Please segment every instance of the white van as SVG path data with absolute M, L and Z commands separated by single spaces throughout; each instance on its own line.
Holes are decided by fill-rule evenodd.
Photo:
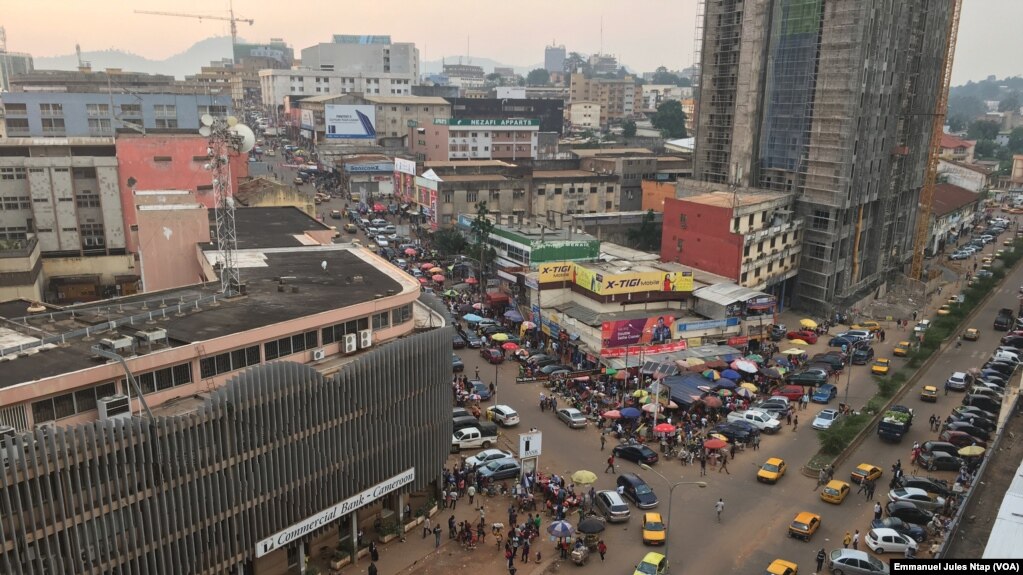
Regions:
M 925 332 L 929 327 L 931 323 L 930 320 L 925 319 L 918 322 L 914 328 L 914 332 L 919 333 Z
M 389 242 L 385 240 L 379 238 L 375 240 L 376 245 L 380 248 L 385 248 L 389 246 Z

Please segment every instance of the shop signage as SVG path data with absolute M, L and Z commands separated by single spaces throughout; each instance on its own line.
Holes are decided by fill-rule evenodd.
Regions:
M 460 118 L 440 119 L 433 119 L 433 124 L 438 125 L 457 126 L 480 127 L 520 127 L 539 126 L 540 122 L 539 119 L 474 119 Z
M 394 171 L 414 176 L 416 175 L 416 163 L 413 161 L 401 158 L 394 158 Z
M 602 349 L 601 356 L 605 358 L 620 358 L 628 356 L 639 357 L 644 354 L 648 356 L 652 354 L 680 352 L 687 349 L 687 342 L 683 340 L 673 341 L 662 344 L 642 345 L 637 345 Z
M 748 345 L 749 341 L 749 336 L 735 336 L 727 338 L 727 345 L 735 347 Z
M 644 318 L 603 322 L 601 323 L 602 353 L 608 348 L 639 344 L 661 344 L 666 343 L 672 339 L 671 327 L 675 318 L 669 315 Z
M 575 283 L 581 287 L 599 295 L 617 295 L 630 293 L 653 292 L 691 292 L 694 287 L 692 272 L 636 272 L 616 274 L 609 274 L 595 271 L 578 264 L 575 267 Z
M 412 483 L 415 479 L 415 467 L 409 469 L 332 506 L 257 543 L 256 550 L 256 558 L 261 557 L 277 549 L 282 548 L 308 534 L 376 500 L 389 493 Z
M 562 261 L 560 262 L 553 262 L 543 263 L 539 265 L 539 283 L 545 283 L 570 281 L 574 275 L 575 263 Z
M 520 459 L 525 459 L 531 457 L 537 457 L 541 455 L 542 451 L 542 432 L 534 432 L 532 433 L 521 433 L 519 436 L 519 455 Z
M 395 168 L 393 164 L 389 162 L 370 162 L 372 163 L 345 164 L 344 169 L 345 172 L 353 173 L 370 172 L 393 172 Z
M 736 326 L 740 323 L 739 318 L 726 318 L 728 319 L 708 320 L 684 323 L 675 323 L 674 330 L 677 334 L 682 332 L 706 330 Z

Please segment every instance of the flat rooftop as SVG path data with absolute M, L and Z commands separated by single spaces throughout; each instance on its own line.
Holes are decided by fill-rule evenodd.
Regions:
M 654 154 L 651 150 L 644 148 L 627 148 L 580 149 L 574 149 L 570 151 L 578 157 L 620 156 L 637 155 L 649 156 Z
M 327 231 L 331 227 L 311 217 L 300 209 L 293 207 L 248 207 L 235 209 L 235 222 L 238 250 L 297 247 L 308 245 L 309 241 L 303 241 L 307 231 Z M 216 229 L 215 210 L 210 209 L 208 213 L 211 230 Z M 203 250 L 216 249 L 212 244 L 202 244 Z M 211 237 L 217 236 L 214 230 Z
M 502 167 L 513 168 L 517 165 L 498 160 L 456 160 L 454 161 L 428 161 L 423 164 L 426 168 L 467 167 Z
M 561 179 L 584 178 L 598 177 L 611 178 L 616 178 L 615 176 L 607 175 L 585 170 L 551 170 L 547 171 L 533 171 L 533 180 L 542 179 Z
M 378 296 L 419 290 L 418 282 L 364 249 L 332 245 L 312 247 L 245 250 L 239 251 L 240 275 L 248 293 L 241 297 L 208 301 L 221 290 L 219 283 L 202 284 L 62 308 L 65 311 L 28 316 L 25 301 L 0 303 L 0 328 L 33 337 L 55 336 L 121 319 L 140 316 L 131 326 L 123 325 L 115 329 L 118 335 L 127 335 L 153 328 L 167 329 L 168 341 L 157 345 L 154 350 L 180 346 L 263 327 L 373 300 Z M 101 365 L 103 361 L 93 358 L 90 348 L 101 338 L 112 336 L 111 332 L 92 335 L 87 342 L 80 336 L 68 337 L 66 344 L 0 362 L 0 388 Z M 278 280 L 287 276 L 285 290 L 278 291 Z M 146 314 L 156 314 L 156 319 L 147 320 Z
M 508 178 L 499 174 L 469 174 L 467 175 L 447 175 L 439 176 L 442 183 L 447 182 L 464 182 L 487 181 L 501 181 L 508 180 Z
M 726 191 L 715 191 L 686 196 L 678 199 L 685 201 L 705 205 L 725 208 L 738 207 L 745 207 L 785 199 L 789 194 L 782 192 L 734 193 Z

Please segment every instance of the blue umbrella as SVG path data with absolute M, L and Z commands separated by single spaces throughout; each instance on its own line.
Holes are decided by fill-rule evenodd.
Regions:
M 620 413 L 622 417 L 627 418 L 637 418 L 641 416 L 642 412 L 638 409 L 631 407 L 627 407 L 629 408 L 622 409 Z
M 733 380 L 740 380 L 742 377 L 738 372 L 732 369 L 727 369 L 721 372 L 721 377 L 726 378 Z
M 574 532 L 574 528 L 569 522 L 562 520 L 551 523 L 548 527 L 548 533 L 552 536 L 559 538 L 564 538 L 571 537 Z
M 463 316 L 462 319 L 470 323 L 477 323 L 485 318 L 471 313 Z
M 519 322 L 523 321 L 523 317 L 518 311 L 514 309 L 510 309 L 503 314 L 505 318 L 512 322 Z
M 726 378 L 721 378 L 714 383 L 718 388 L 725 389 L 733 389 L 737 386 L 736 382 L 730 379 Z
M 777 358 L 779 359 L 775 359 L 775 363 L 779 365 L 781 365 L 785 367 L 790 367 L 792 366 L 791 362 L 787 359 L 783 358 Z

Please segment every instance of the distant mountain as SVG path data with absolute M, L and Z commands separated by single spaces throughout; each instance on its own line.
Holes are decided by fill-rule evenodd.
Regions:
M 481 66 L 487 74 L 492 73 L 495 67 L 512 67 L 515 72 L 524 76 L 531 70 L 544 67 L 543 63 L 534 64 L 529 66 L 517 66 L 505 64 L 488 58 L 480 57 L 472 57 L 471 59 L 464 56 L 454 55 L 452 56 L 446 56 L 442 59 L 426 61 L 422 62 L 421 70 L 426 74 L 439 73 L 443 72 L 443 63 L 452 64 L 457 64 L 461 58 L 461 63 Z
M 208 66 L 210 62 L 232 57 L 231 37 L 227 36 L 209 38 L 199 41 L 183 52 L 162 60 L 153 60 L 121 50 L 84 51 L 81 58 L 91 64 L 93 70 L 98 71 L 108 68 L 118 68 L 128 71 L 170 75 L 182 80 L 187 75 L 197 74 L 202 66 Z M 34 57 L 34 64 L 37 69 L 75 70 L 78 66 L 77 55 L 71 54 L 54 57 Z

